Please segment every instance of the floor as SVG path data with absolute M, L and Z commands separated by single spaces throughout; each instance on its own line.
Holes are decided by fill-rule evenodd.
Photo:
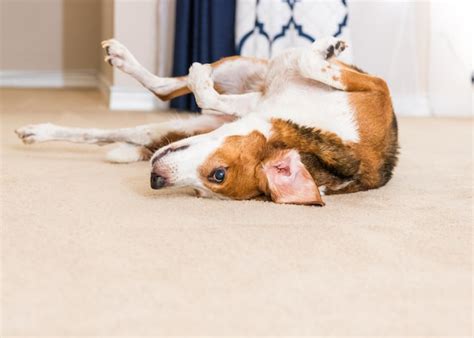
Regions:
M 2 336 L 17 335 L 87 335 L 94 336 L 117 335 L 249 335 L 472 336 L 472 120 L 400 118 L 401 158 L 393 180 L 379 190 L 326 198 L 326 208 L 280 205 L 258 201 L 221 201 L 195 198 L 184 191 L 154 191 L 148 188 L 149 163 L 114 165 L 102 161 L 107 147 L 54 143 L 24 146 L 12 131 L 21 125 L 46 121 L 73 126 L 116 127 L 169 119 L 171 113 L 109 112 L 97 92 L 90 90 L 1 90 L 1 284 Z

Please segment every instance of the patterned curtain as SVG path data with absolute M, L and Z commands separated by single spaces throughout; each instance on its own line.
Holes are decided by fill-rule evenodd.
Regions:
M 173 76 L 181 76 L 187 74 L 189 68 L 192 62 L 211 63 L 223 57 L 228 56 L 235 55 L 235 0 L 177 0 L 176 7 L 175 41 L 173 63 Z M 171 100 L 171 108 L 183 109 L 193 111 L 199 111 L 192 94 Z
M 320 37 L 332 36 L 341 37 L 350 44 L 348 24 L 348 12 L 346 0 L 237 0 L 236 19 L 236 45 L 237 53 L 241 55 L 269 58 L 288 48 L 308 45 Z M 349 49 L 343 53 L 340 58 L 351 63 L 351 54 Z

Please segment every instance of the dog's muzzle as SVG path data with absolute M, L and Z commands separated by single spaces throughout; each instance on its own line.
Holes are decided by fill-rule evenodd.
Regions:
M 173 146 L 166 147 L 162 150 L 157 151 L 152 159 L 152 171 L 150 177 L 150 185 L 152 189 L 160 189 L 171 184 L 169 184 L 170 179 L 169 170 L 161 163 L 163 158 L 168 155 L 172 153 L 186 149 L 190 146 L 188 145 L 183 145 L 178 147 L 171 147 Z

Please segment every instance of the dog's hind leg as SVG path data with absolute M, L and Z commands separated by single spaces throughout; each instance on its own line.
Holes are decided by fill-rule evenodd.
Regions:
M 165 122 L 145 125 L 129 128 L 108 129 L 88 128 L 76 128 L 60 126 L 49 123 L 30 125 L 19 128 L 15 131 L 19 138 L 26 144 L 54 141 L 63 141 L 79 143 L 103 145 L 113 143 L 124 143 L 131 146 L 121 148 L 111 152 L 107 157 L 114 162 L 129 162 L 135 160 L 145 160 L 149 158 L 155 150 L 172 142 L 195 135 L 209 132 L 232 120 L 229 116 L 201 115 L 196 117 L 184 119 L 176 119 Z
M 361 72 L 356 69 L 334 59 L 333 58 L 341 53 L 346 47 L 345 42 L 336 38 L 331 37 L 318 40 L 313 43 L 311 47 L 305 48 L 295 55 L 298 58 L 297 63 L 300 74 L 304 77 L 315 80 L 337 89 L 350 92 L 359 91 L 369 91 L 373 90 L 380 91 L 388 91 L 386 84 L 382 79 Z

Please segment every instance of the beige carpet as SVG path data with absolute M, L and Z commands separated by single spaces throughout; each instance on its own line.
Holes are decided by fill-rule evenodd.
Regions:
M 148 188 L 149 164 L 113 165 L 102 161 L 106 148 L 63 143 L 23 146 L 12 131 L 21 125 L 48 121 L 65 125 L 107 127 L 127 126 L 170 118 L 168 113 L 108 112 L 97 91 L 3 90 L 1 98 L 2 151 L 1 284 L 2 335 L 133 335 L 329 335 L 470 336 L 472 332 L 471 284 L 472 262 L 472 122 L 468 120 L 444 119 L 400 119 L 401 159 L 393 180 L 383 189 L 349 195 L 326 197 L 327 206 L 323 208 L 285 205 L 254 201 L 224 201 L 200 199 L 177 192 L 155 191 Z

